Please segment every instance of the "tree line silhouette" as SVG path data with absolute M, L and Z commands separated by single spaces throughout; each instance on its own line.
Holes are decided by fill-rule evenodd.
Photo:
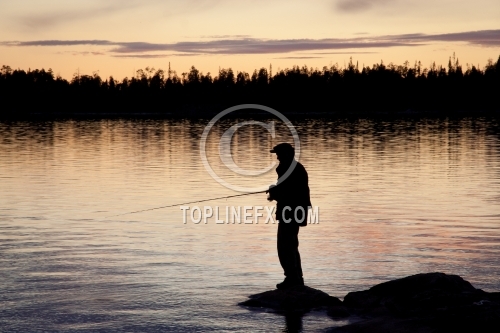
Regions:
M 210 73 L 204 74 L 192 66 L 189 71 L 179 75 L 174 71 L 146 67 L 137 71 L 135 77 L 116 80 L 112 76 L 104 80 L 96 73 L 89 75 L 74 74 L 70 81 L 54 75 L 52 70 L 13 70 L 4 64 L 0 71 L 0 96 L 2 100 L 1 116 L 44 114 L 71 115 L 75 113 L 102 114 L 148 113 L 186 115 L 202 115 L 211 111 L 218 112 L 229 106 L 246 103 L 264 104 L 283 112 L 319 113 L 324 112 L 395 112 L 408 110 L 439 111 L 500 111 L 500 55 L 496 62 L 490 59 L 483 69 L 468 65 L 464 68 L 453 55 L 445 68 L 434 63 L 427 69 L 418 61 L 412 66 L 407 62 L 401 65 L 383 63 L 360 67 L 352 61 L 342 68 L 336 65 L 320 69 L 296 66 L 278 71 L 273 75 L 266 67 L 256 70 L 251 74 L 244 72 L 234 72 L 231 68 L 219 70 L 218 75 L 213 77 Z

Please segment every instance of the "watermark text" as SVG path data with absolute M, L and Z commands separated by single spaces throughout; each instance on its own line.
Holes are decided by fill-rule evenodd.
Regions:
M 259 222 L 265 224 L 276 224 L 279 220 L 283 223 L 296 223 L 319 224 L 319 206 L 308 207 L 306 215 L 306 209 L 300 206 L 293 209 L 289 205 L 283 208 L 276 218 L 276 206 L 227 206 L 223 207 L 215 206 L 179 206 L 182 213 L 183 224 L 187 224 L 189 219 L 193 224 L 206 224 L 210 223 L 221 224 L 259 224 Z

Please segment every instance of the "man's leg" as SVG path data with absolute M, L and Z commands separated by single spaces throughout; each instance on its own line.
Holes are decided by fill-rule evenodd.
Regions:
M 282 223 L 278 224 L 278 241 L 277 243 L 279 260 L 287 280 L 296 284 L 298 283 L 302 284 L 302 273 L 300 257 L 298 249 L 298 237 L 299 225 L 292 222 L 288 224 Z
M 296 275 L 301 279 L 303 278 L 303 274 L 301 264 L 301 259 L 300 254 L 298 248 L 299 243 L 298 240 L 298 231 L 300 230 L 300 226 L 297 230 L 297 247 L 295 248 L 296 252 L 295 259 L 295 263 Z

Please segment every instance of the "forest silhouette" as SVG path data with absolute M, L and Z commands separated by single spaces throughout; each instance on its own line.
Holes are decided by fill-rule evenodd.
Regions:
M 89 75 L 74 74 L 70 81 L 54 74 L 53 70 L 14 70 L 4 64 L 0 71 L 0 94 L 3 106 L 0 111 L 0 117 L 40 115 L 107 114 L 156 114 L 160 115 L 201 116 L 235 105 L 245 103 L 262 104 L 286 113 L 358 113 L 398 112 L 407 110 L 448 112 L 463 111 L 479 112 L 500 110 L 500 55 L 496 62 L 490 59 L 483 69 L 470 65 L 462 66 L 453 55 L 445 67 L 434 64 L 425 69 L 419 61 L 412 66 L 409 62 L 399 65 L 379 63 L 372 66 L 360 66 L 352 61 L 342 68 L 337 65 L 316 69 L 296 66 L 278 71 L 274 74 L 265 67 L 251 73 L 235 72 L 230 68 L 219 70 L 218 75 L 204 74 L 192 66 L 189 71 L 179 75 L 174 71 L 150 68 L 137 70 L 135 77 L 116 80 L 112 76 L 104 80 L 96 73 Z

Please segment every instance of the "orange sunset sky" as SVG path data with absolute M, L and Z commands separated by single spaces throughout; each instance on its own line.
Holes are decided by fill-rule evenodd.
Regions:
M 194 65 L 202 72 L 217 75 L 219 67 L 248 72 L 272 64 L 274 71 L 295 65 L 323 68 L 337 63 L 341 68 L 351 57 L 362 66 L 381 62 L 402 64 L 407 60 L 412 64 L 419 59 L 426 68 L 434 61 L 445 66 L 454 52 L 462 65 L 473 64 L 483 68 L 490 57 L 495 62 L 500 54 L 500 0 L 310 0 L 306 1 L 290 0 L 100 0 L 28 0 L 4 1 L 0 3 L 0 64 L 23 69 L 52 68 L 54 73 L 68 79 L 79 70 L 81 75 L 96 72 L 103 78 L 113 75 L 117 79 L 132 76 L 137 69 L 148 67 L 168 69 L 168 63 L 180 75 Z

